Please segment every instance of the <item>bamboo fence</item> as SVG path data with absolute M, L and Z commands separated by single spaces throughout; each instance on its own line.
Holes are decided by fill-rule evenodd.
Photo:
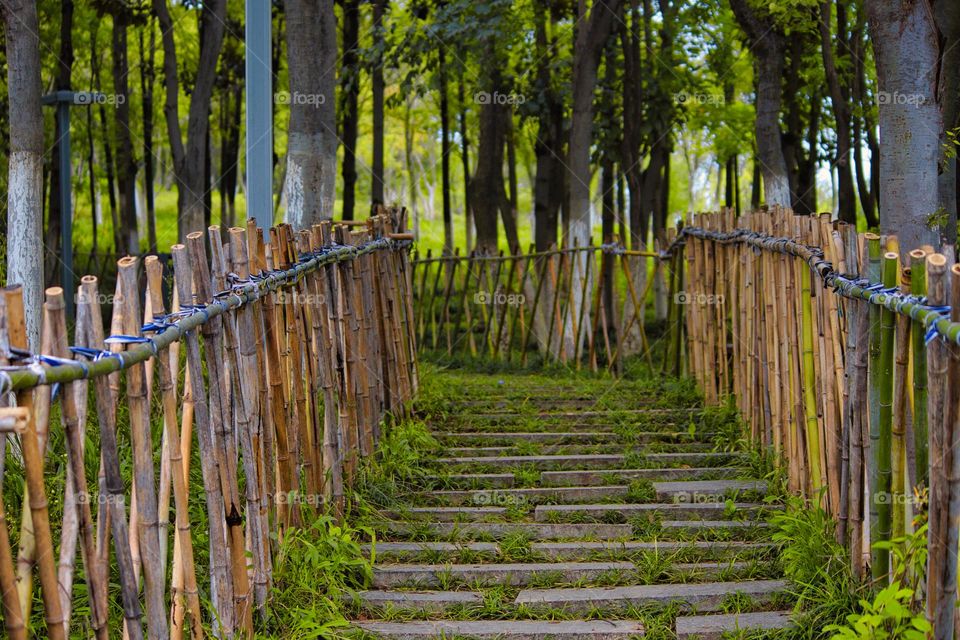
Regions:
M 689 368 L 711 403 L 732 395 L 755 440 L 778 451 L 791 490 L 822 506 L 837 522 L 837 538 L 849 548 L 853 572 L 882 583 L 890 578 L 890 546 L 873 543 L 895 541 L 925 519 L 929 525 L 926 600 L 935 638 L 953 638 L 957 595 L 957 556 L 960 521 L 960 387 L 960 304 L 949 304 L 960 300 L 960 264 L 926 246 L 902 257 L 895 237 L 856 232 L 853 226 L 831 221 L 830 215 L 800 216 L 777 208 L 735 218 L 731 212 L 697 215 L 688 220 L 672 252 L 686 255 L 687 294 L 697 302 L 683 306 Z
M 615 243 L 597 246 L 575 247 L 510 255 L 461 254 L 458 248 L 454 253 L 415 255 L 412 263 L 417 342 L 424 349 L 451 356 L 489 358 L 526 364 L 534 357 L 579 368 L 621 370 L 624 356 L 639 353 L 653 366 L 645 319 L 656 285 L 665 293 L 670 282 L 678 282 L 678 260 L 655 251 L 630 251 Z M 657 366 L 679 366 L 679 349 L 672 349 Z M 670 317 L 667 326 L 677 326 L 677 318 Z M 679 346 L 679 333 L 672 340 Z M 670 242 L 677 233 L 671 229 Z
M 347 226 L 325 222 L 300 232 L 284 224 L 264 234 L 251 220 L 246 227 L 189 234 L 186 244 L 172 247 L 173 274 L 155 257 L 119 259 L 116 292 L 106 297 L 95 276 L 84 276 L 78 289 L 74 347 L 69 342 L 62 289 L 47 289 L 40 354 L 28 353 L 21 290 L 8 286 L 0 297 L 0 426 L 4 446 L 0 476 L 8 473 L 8 486 L 21 486 L 13 468 L 22 469 L 21 498 L 5 505 L 0 491 L 0 587 L 4 628 L 9 638 L 64 637 L 78 631 L 99 638 L 118 637 L 121 631 L 107 614 L 122 609 L 124 638 L 202 638 L 209 629 L 219 637 L 253 637 L 255 618 L 269 616 L 273 553 L 286 531 L 325 509 L 342 514 L 346 493 L 362 459 L 374 454 L 384 420 L 407 413 L 418 384 L 410 266 L 404 210 L 380 208 L 367 222 Z M 82 611 L 71 608 L 78 588 L 86 591 L 88 606 Z M 30 625 L 32 607 L 43 607 L 44 626 Z M 199 465 L 202 482 L 191 482 L 191 465 Z M 110 318 L 103 316 L 100 304 L 110 297 Z M 58 496 L 57 469 L 67 474 Z M 203 509 L 190 512 L 191 499 Z

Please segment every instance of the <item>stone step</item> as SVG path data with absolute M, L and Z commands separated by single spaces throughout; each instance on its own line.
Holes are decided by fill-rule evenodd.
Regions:
M 461 474 L 439 475 L 427 476 L 425 480 L 428 485 L 432 486 L 455 487 L 474 487 L 507 488 L 515 486 L 515 477 L 513 473 L 465 473 Z
M 593 580 L 604 574 L 615 571 L 634 571 L 635 565 L 631 562 L 615 562 L 520 563 L 460 564 L 396 564 L 379 566 L 374 569 L 373 586 L 380 589 L 409 585 L 427 588 L 441 586 L 444 579 L 451 579 L 461 583 L 504 584 L 517 586 L 526 585 L 538 576 L 556 576 L 556 582 L 570 583 L 582 580 Z
M 493 523 L 475 522 L 471 523 L 437 522 L 426 525 L 419 523 L 388 521 L 379 526 L 378 530 L 385 530 L 393 535 L 405 535 L 418 534 L 428 531 L 433 535 L 439 537 L 452 537 L 459 539 L 481 536 L 497 539 L 512 534 L 521 534 L 532 540 L 563 540 L 580 539 L 611 540 L 626 539 L 632 536 L 633 530 L 631 526 L 626 524 L 584 523 Z
M 659 501 L 692 502 L 715 500 L 739 492 L 754 492 L 762 494 L 766 494 L 767 482 L 760 480 L 703 480 L 699 481 L 678 481 L 656 482 L 652 484 Z
M 775 548 L 774 543 L 757 543 L 730 541 L 662 541 L 647 542 L 630 540 L 631 541 L 588 541 L 566 542 L 535 542 L 530 544 L 530 550 L 535 554 L 557 560 L 596 557 L 618 557 L 639 553 L 657 553 L 672 554 L 686 550 L 694 549 L 706 556 L 724 555 L 729 556 L 747 552 L 761 552 Z
M 453 505 L 498 506 L 554 501 L 574 502 L 591 501 L 606 498 L 621 498 L 627 495 L 629 489 L 628 485 L 605 485 L 598 486 L 548 487 L 480 490 L 441 490 L 422 492 L 418 495 L 422 498 Z
M 625 573 L 628 580 L 636 569 L 635 563 L 628 561 L 595 561 L 587 562 L 507 563 L 439 564 L 394 564 L 380 565 L 374 568 L 373 586 L 378 589 L 388 589 L 403 586 L 423 588 L 445 587 L 444 580 L 451 580 L 458 583 L 490 585 L 499 584 L 526 586 L 539 577 L 552 579 L 556 583 L 576 583 L 580 581 L 594 581 L 615 572 Z M 677 563 L 670 565 L 668 570 L 672 573 L 683 573 L 697 579 L 714 578 L 727 571 L 742 571 L 751 565 L 744 562 L 697 562 L 693 563 Z
M 477 506 L 454 506 L 452 507 L 410 507 L 394 511 L 387 511 L 388 517 L 395 519 L 406 519 L 422 521 L 424 520 L 436 522 L 470 522 L 487 521 L 493 519 L 502 519 L 507 513 L 507 507 Z
M 682 531 L 695 533 L 702 532 L 710 532 L 714 530 L 739 530 L 748 531 L 766 528 L 769 526 L 767 522 L 761 521 L 715 520 L 665 520 L 660 523 L 661 531 Z
M 508 443 L 519 441 L 552 444 L 604 442 L 615 442 L 621 439 L 620 435 L 612 431 L 602 431 L 562 432 L 558 431 L 532 432 L 500 432 L 496 431 L 486 432 L 445 432 L 437 433 L 433 435 L 442 441 L 474 441 Z M 660 435 L 654 431 L 653 435 Z
M 521 620 L 480 620 L 476 621 L 435 620 L 431 621 L 390 622 L 372 621 L 356 622 L 352 625 L 372 635 L 393 640 L 427 640 L 457 638 L 468 638 L 498 640 L 626 640 L 642 636 L 644 632 L 641 622 L 629 620 L 577 620 L 555 621 Z
M 531 467 L 543 470 L 584 469 L 603 469 L 624 464 L 625 458 L 624 454 L 586 454 L 580 455 L 491 456 L 447 457 L 434 460 L 437 465 L 462 467 L 471 465 L 480 466 L 515 468 Z M 698 465 L 710 463 L 716 466 L 733 463 L 743 457 L 736 454 L 709 452 L 685 452 L 681 453 L 650 453 L 642 457 L 653 466 Z
M 367 590 L 357 592 L 354 602 L 367 611 L 380 611 L 386 609 L 392 609 L 413 610 L 436 613 L 440 613 L 453 606 L 480 605 L 483 601 L 482 594 L 468 591 L 415 591 Z
M 545 471 L 541 472 L 540 481 L 541 486 L 599 485 L 609 482 L 620 482 L 636 480 L 667 481 L 684 479 L 693 480 L 704 477 L 714 478 L 735 477 L 742 471 L 734 467 L 701 467 L 693 468 L 675 467 L 668 468 L 614 469 L 579 470 Z
M 788 582 L 781 580 L 759 580 L 753 581 L 647 585 L 637 586 L 542 589 L 524 589 L 518 595 L 515 604 L 557 609 L 573 613 L 589 611 L 597 608 L 608 609 L 622 609 L 632 606 L 653 606 L 664 607 L 675 604 L 685 611 L 692 610 L 707 612 L 718 610 L 727 598 L 736 593 L 751 597 L 755 602 L 765 602 L 788 587 Z
M 540 445 L 536 448 L 535 455 L 585 455 L 621 453 L 627 450 L 643 450 L 634 447 L 632 443 L 614 443 L 612 444 L 556 444 Z M 531 455 L 529 447 L 524 453 L 524 447 L 505 445 L 494 445 L 490 446 L 466 447 L 450 447 L 445 452 L 447 456 L 464 457 L 491 457 L 507 455 Z M 661 442 L 650 446 L 656 447 L 657 452 L 702 453 L 712 452 L 713 445 L 703 442 Z
M 499 547 L 496 543 L 480 542 L 466 542 L 458 543 L 433 541 L 411 542 L 381 542 L 374 544 L 365 543 L 361 545 L 363 552 L 368 555 L 375 549 L 377 556 L 393 556 L 414 555 L 426 552 L 440 552 L 454 554 L 466 551 L 471 552 L 490 554 L 499 554 Z
M 675 625 L 677 640 L 720 640 L 730 634 L 740 636 L 742 632 L 752 632 L 785 629 L 793 626 L 789 611 L 771 611 L 769 612 L 760 612 L 714 615 L 680 616 L 676 618 Z
M 505 456 L 491 457 L 481 456 L 442 458 L 435 460 L 439 464 L 445 466 L 451 465 L 456 466 L 478 465 L 514 468 L 530 467 L 539 468 L 599 468 L 622 463 L 625 457 L 621 454 L 592 454 L 588 455 L 554 455 L 532 456 Z
M 552 420 L 544 418 L 534 418 L 530 420 L 523 420 L 515 416 L 510 419 L 505 415 L 503 420 L 478 421 L 465 418 L 461 420 L 455 417 L 445 418 L 442 423 L 430 423 L 434 431 L 442 431 L 446 433 L 499 433 L 503 432 L 518 433 L 550 433 L 559 432 L 591 433 L 612 431 L 616 427 L 611 422 L 597 419 L 578 421 L 568 418 L 560 420 Z M 670 418 L 666 413 L 657 418 L 658 422 L 644 425 L 644 431 L 662 431 L 666 433 L 673 433 L 686 427 L 685 416 L 680 417 L 680 427 L 677 426 L 677 421 Z
M 658 516 L 672 520 L 701 520 L 724 515 L 727 511 L 727 505 L 723 502 L 717 502 L 622 504 L 580 504 L 538 505 L 535 509 L 534 519 L 538 522 L 546 522 L 558 517 L 567 517 L 574 515 L 594 519 L 600 519 L 612 514 L 620 514 L 625 518 L 636 515 L 651 516 Z M 752 515 L 770 507 L 759 503 L 734 503 L 737 512 Z

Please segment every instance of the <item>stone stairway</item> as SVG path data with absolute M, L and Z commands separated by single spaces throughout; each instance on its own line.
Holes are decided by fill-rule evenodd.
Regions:
M 675 399 L 619 388 L 611 398 L 610 381 L 550 380 L 520 376 L 472 376 L 431 427 L 443 448 L 418 486 L 378 524 L 374 576 L 370 589 L 356 594 L 351 606 L 355 626 L 365 636 L 417 640 L 428 638 L 618 639 L 648 635 L 684 638 L 718 638 L 729 632 L 781 629 L 790 624 L 788 584 L 779 578 L 765 518 L 776 505 L 765 501 L 766 483 L 749 477 L 744 454 L 716 452 L 699 408 L 675 405 Z

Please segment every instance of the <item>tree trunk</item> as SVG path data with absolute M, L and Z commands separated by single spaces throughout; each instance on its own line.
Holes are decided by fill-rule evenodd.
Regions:
M 940 207 L 938 192 L 938 165 L 942 132 L 942 118 L 937 103 L 938 37 L 925 3 L 896 0 L 867 0 L 866 5 L 877 68 L 880 136 L 880 224 L 882 233 L 898 235 L 902 255 L 924 244 L 938 245 L 938 232 L 929 226 L 928 220 Z
M 130 17 L 125 7 L 121 7 L 113 15 L 112 47 L 114 92 L 116 113 L 115 118 L 114 139 L 116 143 L 116 172 L 119 200 L 120 236 L 122 240 L 122 252 L 133 256 L 139 253 L 139 238 L 136 211 L 136 198 L 135 194 L 137 166 L 133 154 L 130 113 L 130 95 L 128 83 L 129 67 L 127 45 L 127 34 Z
M 550 52 L 553 42 L 548 38 L 546 13 L 541 2 L 536 2 L 535 7 L 535 33 L 537 56 L 537 69 L 536 88 L 539 100 L 538 131 L 534 146 L 536 161 L 536 175 L 534 183 L 534 226 L 535 246 L 537 251 L 546 251 L 557 242 L 559 210 L 562 202 L 563 184 L 562 145 L 563 105 L 552 85 Z
M 473 246 L 473 224 L 472 195 L 470 183 L 469 139 L 467 133 L 467 106 L 465 100 L 464 82 L 462 74 L 458 81 L 458 99 L 460 106 L 459 122 L 461 142 L 461 151 L 462 169 L 464 184 L 465 245 L 468 248 Z
M 445 53 L 445 47 L 442 43 L 438 48 L 439 62 L 438 76 L 440 100 L 441 136 L 441 165 L 443 218 L 444 230 L 444 252 L 452 254 L 454 247 L 451 202 L 450 163 L 449 159 L 451 147 L 449 125 L 449 105 Z
M 356 152 L 358 129 L 359 70 L 358 66 L 359 28 L 359 0 L 344 0 L 342 5 L 343 17 L 341 83 L 340 89 L 341 107 L 343 160 L 342 171 L 343 184 L 342 199 L 342 220 L 354 220 L 355 192 L 357 178 L 356 163 Z
M 174 174 L 178 189 L 178 233 L 180 241 L 184 243 L 187 233 L 204 230 L 205 211 L 204 196 L 208 189 L 205 179 L 210 108 L 217 65 L 223 41 L 226 16 L 226 0 L 211 0 L 204 2 L 201 16 L 199 61 L 191 95 L 185 145 L 183 139 L 179 119 L 179 83 L 176 48 L 173 34 L 174 26 L 165 0 L 152 0 L 161 30 L 164 55 L 163 67 L 164 71 L 165 99 L 164 110 L 173 161 Z M 291 119 L 290 139 L 294 137 L 293 117 Z
M 781 135 L 779 123 L 781 102 L 781 82 L 784 69 L 784 35 L 771 19 L 761 19 L 748 0 L 729 0 L 737 20 L 747 35 L 748 43 L 755 56 L 756 92 L 756 118 L 755 131 L 758 157 L 762 174 L 765 200 L 768 205 L 791 206 L 791 196 L 786 163 L 781 146 Z
M 372 70 L 373 124 L 373 148 L 372 171 L 371 200 L 374 205 L 384 204 L 384 89 L 383 66 L 383 50 L 385 41 L 383 30 L 383 18 L 388 3 L 387 0 L 373 0 L 373 29 L 375 56 Z
M 106 175 L 109 207 L 110 211 L 114 253 L 122 253 L 123 242 L 120 233 L 120 224 L 117 209 L 115 186 L 113 153 L 109 135 L 101 135 L 104 152 L 104 166 Z M 93 77 L 95 91 L 101 92 L 100 64 L 98 53 L 97 33 L 95 30 L 91 36 L 91 69 Z M 105 132 L 109 131 L 107 114 L 104 102 L 99 102 L 97 110 L 101 131 Z
M 146 214 L 149 249 L 152 254 L 157 252 L 156 220 L 155 215 L 153 127 L 154 104 L 153 99 L 154 93 L 155 71 L 156 32 L 152 17 L 147 24 L 150 34 L 148 55 L 144 56 L 144 46 L 143 31 L 139 31 L 139 47 L 141 63 L 140 73 L 142 101 L 142 117 L 144 160 L 144 187 L 146 206 Z
M 821 2 L 819 26 L 823 62 L 835 120 L 837 141 L 835 163 L 838 181 L 838 214 L 841 221 L 856 224 L 856 199 L 851 162 L 851 147 L 850 110 L 849 106 L 850 94 L 848 86 L 841 81 L 834 58 L 831 34 L 831 2 Z M 837 3 L 838 19 L 838 36 L 843 42 L 847 39 L 843 3 Z
M 594 2 L 591 8 L 589 20 L 578 28 L 575 46 L 572 77 L 572 110 L 568 159 L 570 200 L 570 240 L 583 246 L 590 243 L 590 183 L 591 179 L 590 160 L 593 126 L 593 96 L 597 80 L 597 72 L 601 53 L 617 14 L 620 4 L 620 0 L 609 0 L 605 2 Z M 581 0 L 581 6 L 585 8 L 585 0 Z
M 4 23 L 9 114 L 9 147 L 7 195 L 7 257 L 6 272 L 7 284 L 22 284 L 26 323 L 31 351 L 38 351 L 43 299 L 43 259 L 42 248 L 44 134 L 41 107 L 41 73 L 36 0 L 4 0 L 0 5 Z
M 287 172 L 284 187 L 287 207 L 286 218 L 296 229 L 308 228 L 313 224 L 332 217 L 335 194 L 337 147 L 334 100 L 335 92 L 335 75 L 332 68 L 337 56 L 337 39 L 333 0 L 285 0 L 287 50 L 290 85 L 290 122 L 288 135 Z
M 951 144 L 946 135 L 946 131 L 955 131 L 960 123 L 960 42 L 960 3 L 943 1 L 935 3 L 935 11 L 940 40 L 940 74 L 938 99 L 942 115 L 943 127 L 940 149 L 939 195 L 941 208 L 947 214 L 948 220 L 944 240 L 949 243 L 955 243 L 957 239 L 957 192 L 959 187 L 957 173 L 957 160 L 954 154 L 949 154 L 945 151 Z
M 481 252 L 496 253 L 498 245 L 498 215 L 501 204 L 506 200 L 502 176 L 504 143 L 503 118 L 500 113 L 503 107 L 491 99 L 483 102 L 480 108 L 480 127 L 477 165 L 471 184 L 473 192 L 473 207 L 476 230 L 476 249 Z

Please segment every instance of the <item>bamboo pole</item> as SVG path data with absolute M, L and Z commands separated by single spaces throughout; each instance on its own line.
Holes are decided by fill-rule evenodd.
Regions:
M 209 411 L 198 338 L 196 332 L 188 332 L 185 337 L 186 355 L 194 401 L 194 419 L 196 423 L 204 490 L 208 514 L 208 525 L 210 530 L 209 563 L 212 606 L 218 617 L 220 632 L 232 637 L 234 625 L 233 604 L 233 581 L 230 574 L 230 566 L 225 505 L 220 476 L 217 466 L 213 430 Z M 192 271 L 187 249 L 184 245 L 174 245 L 171 249 L 177 290 L 181 300 L 189 300 L 192 296 Z M 203 291 L 198 283 L 198 291 Z
M 90 619 L 96 638 L 108 638 L 107 619 L 107 602 L 105 598 L 107 575 L 97 561 L 96 543 L 84 461 L 84 451 L 86 414 L 78 405 L 76 392 L 79 387 L 86 396 L 87 381 L 78 381 L 70 384 L 61 395 L 61 409 L 66 438 L 65 442 L 68 464 L 66 495 L 64 503 L 64 523 L 67 523 L 67 511 L 72 509 L 71 526 L 64 525 L 61 529 L 61 544 L 58 577 L 61 605 L 65 622 L 65 629 L 69 629 L 73 595 L 73 579 L 77 540 L 81 539 L 81 552 L 90 605 Z M 47 291 L 48 300 L 60 296 L 60 300 L 51 307 L 51 317 L 55 338 L 52 355 L 62 358 L 69 358 L 66 323 L 62 302 L 62 292 L 58 287 Z M 77 334 L 86 334 L 89 314 L 78 314 L 80 321 L 77 327 Z
M 955 632 L 955 625 L 959 622 L 954 611 L 958 582 L 958 566 L 957 549 L 960 542 L 960 452 L 960 386 L 957 382 L 960 371 L 960 348 L 954 340 L 948 346 L 948 388 L 944 441 L 944 465 L 948 482 L 948 507 L 946 513 L 945 543 L 946 551 L 941 568 L 942 576 L 942 591 L 934 624 L 934 638 L 950 638 Z M 956 304 L 960 297 L 960 265 L 955 264 L 950 268 L 951 306 L 950 319 L 954 322 L 960 322 L 960 305 Z
M 926 359 L 925 329 L 922 323 L 914 321 L 911 325 L 912 335 L 913 378 L 914 393 L 913 416 L 915 459 L 918 484 L 925 483 L 928 476 L 927 376 Z M 911 264 L 911 294 L 920 298 L 926 296 L 926 257 L 928 253 L 921 248 L 910 252 Z
M 907 533 L 908 510 L 909 504 L 906 498 L 910 493 L 909 475 L 907 471 L 907 406 L 909 402 L 907 390 L 911 334 L 909 317 L 904 315 L 895 315 L 895 320 L 892 427 L 891 467 L 892 473 L 891 482 L 892 530 L 891 534 L 893 539 L 901 538 Z M 902 269 L 900 273 L 901 293 L 909 294 L 911 277 L 910 269 Z
M 872 532 L 871 539 L 874 544 L 872 571 L 875 580 L 880 581 L 887 579 L 889 571 L 890 554 L 888 549 L 876 548 L 876 542 L 889 541 L 892 533 L 892 473 L 893 365 L 895 333 L 895 313 L 885 308 L 881 308 L 879 332 L 881 337 L 879 357 L 876 364 L 879 368 L 877 379 L 877 393 L 879 404 L 877 438 L 874 454 L 877 470 L 877 484 L 872 490 L 877 512 L 877 530 Z M 898 277 L 898 255 L 892 251 L 884 254 L 882 282 L 887 289 L 897 287 Z
M 0 490 L 0 593 L 2 600 L 4 627 L 8 637 L 14 640 L 26 640 L 27 634 L 16 586 L 16 578 L 5 507 L 3 501 L 3 492 Z M 0 293 L 0 365 L 7 366 L 10 341 L 7 326 L 7 291 Z M 25 422 L 28 418 L 28 409 L 24 407 L 1 408 L 0 410 L 13 421 L 18 431 L 26 428 Z M 6 456 L 6 433 L 0 435 L 3 440 L 3 445 L 0 454 Z
M 949 505 L 949 494 L 945 461 L 946 452 L 944 438 L 948 392 L 948 374 L 949 360 L 945 340 L 936 338 L 927 345 L 927 375 L 929 385 L 927 399 L 929 473 L 930 491 L 928 567 L 943 567 L 946 561 L 947 516 Z M 953 629 L 952 624 L 947 625 L 948 609 L 952 611 L 954 597 L 945 591 L 942 571 L 932 570 L 927 572 L 927 614 L 934 627 L 933 638 L 944 639 L 952 637 Z M 927 295 L 928 304 L 936 306 L 947 305 L 950 300 L 946 258 L 940 254 L 931 254 L 926 257 Z
M 170 622 L 170 638 L 182 638 L 185 628 L 189 628 L 191 639 L 203 638 L 201 610 L 197 583 L 189 517 L 189 498 L 183 460 L 182 446 L 177 419 L 177 399 L 176 376 L 168 353 L 161 350 L 158 354 L 158 373 L 165 431 L 167 437 L 172 490 L 175 508 L 176 546 L 175 564 L 179 567 L 173 574 L 182 573 L 182 579 L 172 579 Z M 144 261 L 147 278 L 148 294 L 154 313 L 162 315 L 164 311 L 162 288 L 163 268 L 156 256 L 148 256 Z M 190 620 L 185 619 L 189 611 Z

